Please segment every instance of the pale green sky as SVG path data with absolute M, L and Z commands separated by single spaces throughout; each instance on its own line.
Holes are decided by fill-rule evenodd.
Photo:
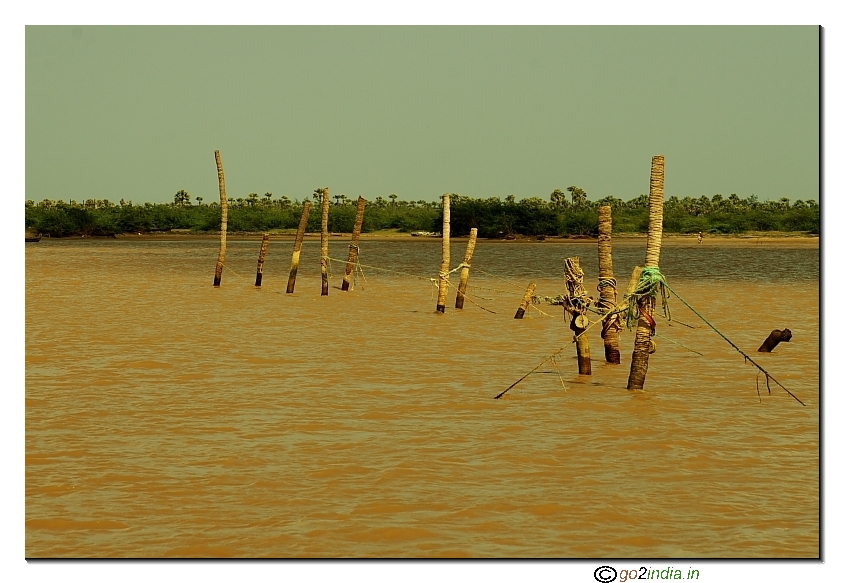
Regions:
M 329 186 L 333 193 L 370 198 L 396 193 L 403 199 L 434 199 L 445 191 L 471 196 L 547 197 L 552 190 L 578 184 L 593 200 L 610 194 L 625 199 L 647 192 L 651 155 L 666 155 L 666 196 L 756 195 L 760 198 L 819 198 L 819 29 L 812 27 L 26 27 L 26 199 L 100 199 L 169 202 L 180 188 L 209 202 L 218 199 L 213 151 L 221 149 L 230 197 L 256 192 L 302 199 L 318 187 Z

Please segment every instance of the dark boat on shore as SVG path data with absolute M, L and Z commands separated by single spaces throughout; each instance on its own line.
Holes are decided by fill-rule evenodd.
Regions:
M 41 239 L 41 235 L 33 236 L 28 236 L 28 234 L 25 238 L 25 242 L 28 243 L 36 243 L 40 241 Z

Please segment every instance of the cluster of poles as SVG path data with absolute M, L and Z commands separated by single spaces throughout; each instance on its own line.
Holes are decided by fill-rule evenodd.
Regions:
M 600 322 L 606 363 L 621 364 L 618 335 L 622 328 L 622 313 L 633 310 L 638 316 L 627 390 L 643 390 L 650 356 L 656 348 L 653 338 L 656 326 L 654 317 L 656 293 L 635 293 L 643 279 L 644 270 L 658 271 L 663 231 L 664 174 L 664 155 L 652 156 L 649 197 L 649 223 L 644 266 L 635 267 L 620 305 L 612 259 L 612 215 L 610 206 L 600 206 L 598 219 L 599 297 L 597 301 L 587 296 L 583 286 L 583 274 L 578 257 L 566 258 L 566 280 L 567 294 L 553 299 L 552 303 L 561 304 L 571 317 L 570 327 L 576 347 L 579 374 L 591 376 L 591 357 L 586 331 Z M 451 270 L 450 241 L 450 196 L 443 194 L 442 262 L 438 277 L 433 280 L 438 288 L 436 311 L 445 314 L 450 274 L 461 271 L 455 301 L 455 309 L 463 309 L 472 259 L 477 241 L 478 229 L 472 227 L 463 261 Z M 315 190 L 321 197 L 321 246 L 320 250 L 321 296 L 329 295 L 329 240 L 328 221 L 330 205 L 330 193 L 328 187 Z M 227 216 L 228 208 L 223 167 L 220 152 L 215 151 L 222 214 L 220 248 L 215 270 L 214 287 L 220 287 L 226 252 Z M 349 253 L 341 289 L 349 292 L 358 260 L 360 235 L 367 201 L 359 196 Z M 302 245 L 311 210 L 311 202 L 306 200 L 296 235 L 286 293 L 294 292 Z M 530 282 L 514 317 L 521 320 L 530 307 L 539 301 L 535 294 L 536 283 Z M 261 287 L 264 262 L 269 242 L 269 233 L 264 233 L 260 250 L 255 285 Z M 786 329 L 774 340 L 774 332 L 759 351 L 769 353 L 780 340 L 788 341 L 792 334 Z M 494 398 L 498 399 L 549 360 L 554 361 L 564 346 Z M 590 322 L 586 314 L 593 301 L 601 319 Z M 724 338 L 772 381 L 779 383 L 730 341 Z

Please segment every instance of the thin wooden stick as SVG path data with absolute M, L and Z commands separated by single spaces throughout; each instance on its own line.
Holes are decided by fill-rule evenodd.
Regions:
M 328 223 L 330 204 L 330 199 L 329 188 L 325 187 L 322 191 L 322 198 L 321 237 L 321 255 L 320 259 L 322 288 L 321 289 L 321 296 L 325 296 L 329 295 L 328 267 L 329 254 L 329 242 Z
M 310 201 L 305 201 L 303 207 L 303 211 L 298 228 L 294 246 L 289 277 L 287 286 L 286 293 L 293 293 L 296 281 L 297 273 L 300 259 L 300 255 L 304 236 L 308 222 L 311 205 Z
M 349 255 L 341 288 L 344 292 L 349 290 L 354 270 L 357 262 L 359 251 L 359 243 L 366 201 L 363 197 L 359 197 L 357 203 L 357 208 L 355 221 L 352 234 L 352 239 L 349 248 Z
M 226 253 L 227 217 L 227 212 L 228 208 L 227 201 L 224 172 L 220 152 L 215 149 L 215 160 L 217 168 L 221 210 L 221 225 L 220 246 L 213 284 L 215 288 L 220 286 Z
M 262 238 L 262 242 L 259 254 L 257 269 L 255 286 L 260 287 L 262 283 L 262 279 L 263 269 L 264 263 L 269 241 L 269 233 L 264 233 Z
M 450 267 L 450 197 L 448 193 L 443 194 L 443 216 L 442 239 L 442 258 L 441 269 L 439 275 L 439 290 L 436 310 L 441 313 L 445 313 L 448 288 L 448 278 Z
M 465 294 L 467 288 L 469 276 L 469 270 L 471 266 L 471 261 L 476 244 L 478 228 L 472 228 L 470 231 L 469 240 L 463 262 L 464 267 L 462 268 L 460 278 L 455 304 L 455 309 L 462 309 L 464 304 Z

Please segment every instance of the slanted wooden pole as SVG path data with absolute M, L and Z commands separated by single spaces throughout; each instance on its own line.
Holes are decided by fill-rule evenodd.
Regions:
M 322 203 L 321 232 L 321 255 L 320 259 L 322 287 L 321 288 L 321 296 L 329 296 L 328 266 L 329 240 L 328 225 L 330 202 L 329 188 L 325 187 L 322 191 L 323 198 Z
M 356 266 L 359 250 L 359 243 L 366 201 L 363 197 L 359 197 L 357 203 L 357 209 L 355 221 L 352 234 L 352 239 L 349 248 L 349 255 L 341 288 L 344 292 L 349 290 L 353 272 Z
M 257 269 L 255 286 L 260 288 L 262 281 L 263 268 L 269 241 L 269 233 L 264 233 L 258 259 Z
M 217 168 L 221 210 L 221 222 L 220 249 L 216 266 L 213 284 L 215 288 L 220 286 L 226 253 L 227 217 L 227 201 L 224 172 L 219 150 L 215 150 L 215 160 Z
M 478 228 L 471 228 L 469 239 L 463 262 L 464 266 L 461 271 L 460 279 L 455 304 L 455 309 L 462 309 L 464 304 L 465 295 L 468 283 L 469 273 L 472 258 L 476 244 Z
M 290 272 L 287 286 L 286 293 L 293 293 L 295 285 L 300 258 L 300 255 L 304 236 L 308 222 L 311 205 L 311 201 L 305 201 L 303 207 L 303 212 L 300 221 L 294 245 Z
M 439 290 L 436 310 L 441 313 L 445 313 L 445 303 L 447 298 L 448 286 L 448 278 L 450 267 L 450 195 L 447 193 L 443 195 L 443 216 L 442 239 L 442 261 L 439 276 Z
M 521 303 L 515 314 L 514 319 L 523 319 L 525 313 L 533 299 L 536 286 L 536 283 L 530 282 L 526 290 Z
M 770 334 L 758 350 L 758 352 L 772 352 L 780 342 L 789 342 L 792 337 L 792 333 L 787 327 L 783 330 L 775 329 Z
M 611 236 L 612 232 L 612 210 L 610 206 L 604 205 L 599 208 L 598 219 L 598 228 L 599 288 L 600 298 L 598 307 L 605 313 L 616 308 L 617 298 L 617 283 L 614 277 L 613 269 Z M 602 324 L 602 330 L 601 335 L 604 341 L 605 357 L 606 362 L 612 364 L 621 364 L 618 340 L 618 334 L 621 327 L 619 315 L 607 317 Z
M 652 160 L 649 200 L 649 223 L 646 252 L 645 268 L 658 267 L 660 257 L 663 221 L 664 179 L 664 156 L 654 156 Z M 635 342 L 627 388 L 629 390 L 643 390 L 649 362 L 649 355 L 653 346 L 651 340 L 655 324 L 653 317 L 655 297 L 649 296 L 639 300 L 639 318 L 635 338 Z

